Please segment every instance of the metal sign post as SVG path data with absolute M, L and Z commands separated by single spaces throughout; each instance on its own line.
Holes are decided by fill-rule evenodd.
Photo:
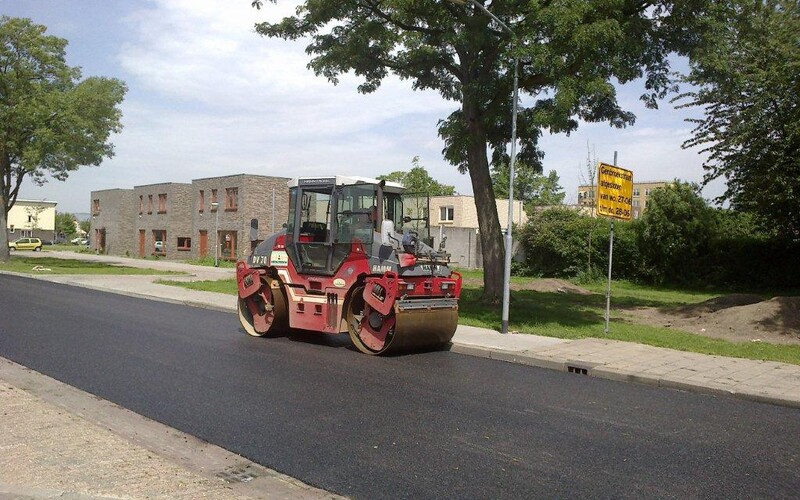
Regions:
M 631 220 L 632 210 L 633 172 L 617 167 L 617 152 L 614 151 L 614 166 L 600 163 L 598 167 L 597 214 L 608 216 L 610 221 L 608 277 L 606 292 L 606 304 L 604 333 L 609 333 L 611 286 L 611 278 L 613 259 L 614 225 L 615 219 Z

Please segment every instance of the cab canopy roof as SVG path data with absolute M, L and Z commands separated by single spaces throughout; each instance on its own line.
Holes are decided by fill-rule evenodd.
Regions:
M 300 186 L 306 188 L 329 186 L 341 186 L 362 184 L 373 185 L 384 183 L 384 192 L 402 193 L 404 189 L 403 185 L 397 182 L 383 181 L 372 178 L 356 176 L 324 176 L 322 177 L 300 177 L 292 179 L 287 183 L 289 188 Z

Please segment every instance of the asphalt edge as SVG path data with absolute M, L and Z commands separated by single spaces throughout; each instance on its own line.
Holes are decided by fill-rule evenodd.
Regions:
M 450 351 L 455 353 L 548 369 L 619 382 L 634 383 L 670 389 L 714 395 L 724 395 L 755 402 L 800 409 L 800 401 L 771 395 L 767 393 L 756 393 L 673 380 L 657 376 L 651 377 L 636 373 L 606 367 L 600 364 L 589 363 L 577 360 L 558 360 L 528 352 L 511 351 L 466 344 L 455 344 L 451 345 Z

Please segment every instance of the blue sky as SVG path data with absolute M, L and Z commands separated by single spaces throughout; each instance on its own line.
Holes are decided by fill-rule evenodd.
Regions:
M 123 131 L 113 138 L 117 154 L 99 167 L 83 167 L 65 182 L 51 181 L 41 187 L 26 182 L 21 193 L 22 198 L 58 201 L 60 211 L 88 212 L 91 190 L 165 182 L 188 182 L 194 178 L 241 173 L 285 176 L 343 174 L 372 176 L 410 168 L 412 157 L 418 156 L 431 175 L 441 182 L 454 185 L 460 194 L 472 194 L 470 180 L 441 158 L 442 143 L 436 132 L 437 122 L 456 108 L 456 103 L 443 101 L 435 92 L 412 92 L 410 83 L 388 78 L 377 93 L 366 95 L 356 93 L 357 79 L 346 77 L 335 87 L 306 68 L 305 43 L 265 39 L 253 33 L 253 23 L 292 14 L 297 1 L 279 1 L 277 6 L 267 2 L 261 11 L 250 8 L 250 0 L 105 0 L 0 0 L 0 14 L 29 18 L 48 27 L 48 33 L 68 39 L 67 63 L 83 67 L 83 74 L 121 78 L 130 89 L 123 104 Z M 604 124 L 584 124 L 570 137 L 546 135 L 541 142 L 545 155 L 545 171 L 557 170 L 570 202 L 576 201 L 576 187 L 584 176 L 588 143 L 600 161 L 612 162 L 614 150 L 619 151 L 619 164 L 634 171 L 635 180 L 702 180 L 702 156 L 695 150 L 682 150 L 681 143 L 689 137 L 691 126 L 683 120 L 699 111 L 675 110 L 669 102 L 661 102 L 659 110 L 646 110 L 638 100 L 641 82 L 619 88 L 619 101 L 638 116 L 635 126 L 620 130 Z M 704 190 L 706 198 L 720 195 L 725 186 L 719 181 Z

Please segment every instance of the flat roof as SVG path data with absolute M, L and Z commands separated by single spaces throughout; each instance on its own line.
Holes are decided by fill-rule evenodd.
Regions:
M 300 177 L 292 179 L 287 182 L 288 187 L 295 187 L 302 182 L 307 185 L 313 185 L 313 181 L 318 181 L 319 185 L 346 185 L 367 184 L 376 185 L 385 182 L 384 188 L 389 188 L 388 191 L 401 191 L 405 188 L 402 184 L 395 182 L 378 180 L 378 179 L 359 176 L 320 176 L 316 177 L 308 176 Z

